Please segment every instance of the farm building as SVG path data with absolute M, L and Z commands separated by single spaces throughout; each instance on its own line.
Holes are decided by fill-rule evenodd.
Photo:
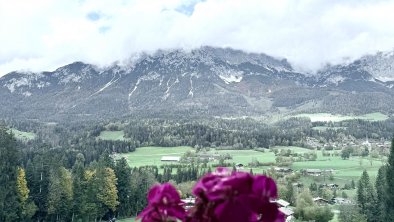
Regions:
M 306 175 L 313 176 L 318 176 L 322 175 L 322 170 L 318 169 L 307 169 L 302 172 Z
M 280 212 L 282 212 L 285 216 L 286 220 L 284 221 L 288 222 L 293 221 L 293 216 L 294 212 L 290 207 L 290 203 L 282 199 L 277 199 L 279 200 L 274 200 L 270 202 L 272 203 L 276 203 L 278 207 Z
M 239 163 L 235 165 L 236 169 L 238 170 L 243 169 L 244 165 L 245 164 Z
M 285 207 L 280 207 L 279 210 L 281 212 L 284 214 L 286 219 L 284 220 L 287 222 L 289 222 L 293 220 L 293 216 L 294 212 L 292 209 Z
M 292 173 L 293 171 L 293 170 L 289 168 L 275 167 L 274 170 L 279 173 Z
M 161 161 L 166 162 L 178 162 L 180 161 L 180 157 L 174 156 L 163 156 L 161 159 Z
M 330 203 L 330 201 L 320 197 L 315 197 L 317 198 L 313 198 L 313 201 L 318 205 L 326 205 Z
M 334 204 L 341 205 L 348 205 L 353 203 L 348 199 L 344 198 L 336 197 L 337 198 L 333 198 L 332 200 Z
M 184 202 L 184 205 L 183 205 L 185 209 L 188 209 L 194 206 L 195 202 L 195 198 L 193 197 L 189 197 L 185 199 L 181 199 L 182 202 Z
M 334 189 L 338 189 L 339 187 L 339 185 L 334 183 L 332 184 L 323 184 L 319 185 L 320 188 L 327 187 L 325 188 Z
M 291 204 L 290 203 L 282 199 L 279 199 L 275 201 L 279 207 L 287 207 Z

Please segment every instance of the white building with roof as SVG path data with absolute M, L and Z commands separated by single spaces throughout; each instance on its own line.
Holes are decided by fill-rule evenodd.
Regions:
M 175 156 L 162 156 L 161 161 L 168 162 L 179 162 L 181 157 Z

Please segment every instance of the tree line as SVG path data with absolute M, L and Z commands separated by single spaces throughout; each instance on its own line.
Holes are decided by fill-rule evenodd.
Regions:
M 106 219 L 135 216 L 146 206 L 146 193 L 155 182 L 166 182 L 170 181 L 181 186 L 190 181 L 195 181 L 211 169 L 197 165 L 184 165 L 180 164 L 166 165 L 161 168 L 157 166 L 130 167 L 125 158 L 117 159 L 112 157 L 113 147 L 129 146 L 129 142 L 103 141 L 94 142 L 90 140 L 68 147 L 54 147 L 38 142 L 26 144 L 17 141 L 11 133 L 4 127 L 0 127 L 0 168 L 1 172 L 0 183 L 0 221 L 96 221 Z M 186 184 L 188 188 L 183 190 L 185 194 L 190 194 L 192 185 Z
M 341 212 L 339 218 L 340 221 L 347 222 L 383 222 L 394 221 L 394 145 L 394 139 L 393 139 L 387 164 L 379 168 L 378 174 L 375 181 L 372 181 L 367 172 L 364 170 L 357 184 L 357 205 L 353 206 L 345 206 L 341 208 Z

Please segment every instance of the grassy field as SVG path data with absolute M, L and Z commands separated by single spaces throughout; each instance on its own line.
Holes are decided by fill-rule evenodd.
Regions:
M 372 166 L 369 158 L 362 158 L 360 162 L 360 157 L 352 157 L 348 160 L 344 160 L 339 156 L 323 156 L 321 151 L 315 151 L 299 147 L 276 146 L 275 149 L 289 149 L 296 153 L 316 152 L 317 156 L 317 161 L 312 161 L 294 162 L 290 168 L 294 170 L 311 169 L 334 169 L 333 180 L 329 180 L 329 176 L 323 176 L 315 177 L 311 176 L 301 177 L 301 182 L 308 186 L 311 182 L 324 183 L 335 183 L 342 187 L 346 184 L 350 184 L 351 180 L 357 181 L 360 177 L 364 169 L 367 171 L 371 178 L 371 180 L 375 180 L 378 170 L 383 163 L 379 160 L 372 160 Z M 135 152 L 125 154 L 121 154 L 117 157 L 125 157 L 131 167 L 137 167 L 147 165 L 158 165 L 167 164 L 160 161 L 162 156 L 182 156 L 187 150 L 194 150 L 190 147 L 184 146 L 182 147 L 149 147 L 137 148 Z M 261 152 L 253 150 L 219 150 L 211 149 L 208 153 L 219 154 L 230 154 L 233 158 L 229 162 L 245 164 L 244 170 L 249 172 L 250 168 L 246 166 L 254 160 L 264 163 L 275 163 L 275 157 L 274 153 L 267 150 L 265 152 Z M 263 166 L 265 167 L 252 168 L 254 173 L 261 173 L 270 166 Z M 345 192 L 351 197 L 354 197 L 355 193 L 351 190 Z M 210 162 L 214 164 L 218 162 Z
M 279 150 L 283 149 L 288 150 L 289 148 L 292 152 L 297 153 L 301 153 L 312 152 L 313 150 L 308 149 L 300 147 L 294 146 L 275 146 L 271 148 L 274 149 L 279 149 Z
M 363 170 L 366 169 L 371 177 L 375 177 L 379 168 L 383 163 L 379 160 L 373 160 L 371 165 L 369 158 L 362 158 L 361 162 L 359 157 L 352 157 L 348 160 L 344 160 L 339 156 L 324 157 L 320 151 L 316 151 L 317 155 L 317 161 L 312 161 L 294 162 L 291 168 L 295 170 L 308 169 L 335 169 L 335 176 L 340 184 L 346 181 L 359 178 Z M 166 163 L 161 162 L 161 156 L 182 156 L 187 151 L 192 151 L 192 147 L 183 146 L 179 147 L 147 147 L 137 148 L 135 152 L 118 155 L 126 158 L 130 166 L 137 167 L 147 165 L 161 165 Z M 245 166 L 253 160 L 257 160 L 264 163 L 271 162 L 275 162 L 275 154 L 266 150 L 266 152 L 261 152 L 253 150 L 217 150 L 211 149 L 208 153 L 217 154 L 230 154 L 232 158 L 231 162 L 244 164 Z M 289 149 L 296 153 L 314 152 L 313 150 L 292 146 L 288 147 L 282 146 L 275 146 L 276 149 Z M 263 168 L 252 168 L 255 173 L 261 172 L 267 167 Z
M 356 119 L 360 119 L 370 121 L 383 121 L 389 118 L 388 116 L 379 112 L 374 112 L 376 113 L 371 113 L 363 115 L 356 116 L 350 115 L 342 115 L 326 113 L 314 113 L 310 114 L 308 113 L 295 115 L 291 117 L 306 117 L 311 119 L 311 122 L 319 122 L 317 121 L 326 122 L 330 122 L 328 121 L 334 122 L 338 122 L 346 120 Z
M 368 159 L 363 158 L 360 165 L 360 158 L 357 157 L 346 160 L 341 159 L 341 157 L 323 157 L 318 151 L 318 158 L 316 161 L 300 162 L 294 162 L 291 168 L 296 170 L 305 169 L 331 169 L 335 170 L 334 176 L 335 180 L 335 183 L 340 184 L 344 184 L 350 182 L 352 179 L 357 181 L 361 174 L 364 169 L 366 169 L 370 177 L 375 178 L 377 174 L 378 170 L 382 165 L 382 161 L 374 160 L 372 162 L 372 166 Z
M 107 140 L 127 140 L 127 138 L 124 138 L 124 131 L 102 131 L 98 137 L 97 137 L 98 139 Z
M 350 159 L 344 160 L 339 156 L 323 156 L 321 151 L 315 151 L 301 147 L 275 146 L 274 149 L 289 149 L 296 153 L 316 152 L 318 160 L 314 161 L 294 162 L 291 167 L 293 170 L 310 169 L 334 169 L 333 180 L 330 180 L 329 176 L 321 176 L 317 177 L 311 176 L 302 176 L 300 182 L 304 184 L 307 188 L 313 181 L 319 184 L 324 183 L 335 183 L 342 187 L 346 184 L 350 184 L 351 180 L 358 181 L 364 169 L 366 170 L 371 178 L 371 182 L 375 180 L 378 170 L 382 165 L 381 160 L 372 160 L 372 165 L 368 158 L 351 157 Z M 137 148 L 135 152 L 119 155 L 126 158 L 130 166 L 157 165 L 163 164 L 160 160 L 162 156 L 181 156 L 187 151 L 194 150 L 193 148 L 185 146 L 180 147 L 149 147 Z M 219 150 L 211 149 L 208 153 L 221 154 L 230 154 L 233 158 L 228 162 L 241 163 L 245 165 L 244 170 L 249 171 L 247 164 L 255 160 L 265 163 L 270 162 L 275 162 L 276 157 L 273 152 L 266 150 L 263 152 L 252 150 Z M 350 199 L 354 199 L 356 195 L 356 189 L 352 189 L 345 191 Z M 254 173 L 260 173 L 268 167 L 260 167 L 258 168 L 252 168 Z M 134 218 L 124 219 L 117 221 L 126 222 L 135 222 Z M 338 215 L 336 214 L 331 222 L 338 222 Z M 338 196 L 343 192 L 339 191 Z
M 130 166 L 137 167 L 147 165 L 159 165 L 168 164 L 161 162 L 161 156 L 182 156 L 187 150 L 193 151 L 192 147 L 184 146 L 179 147 L 147 147 L 137 148 L 135 152 L 124 154 L 120 154 L 120 157 L 126 157 L 127 160 Z M 262 152 L 251 150 L 216 150 L 212 149 L 209 153 L 216 154 L 230 154 L 233 159 L 229 162 L 240 163 L 245 165 L 255 159 L 261 162 L 275 162 L 275 157 L 274 153 L 270 152 Z M 262 172 L 263 168 L 253 168 L 254 172 Z
M 10 131 L 12 131 L 12 132 L 17 139 L 24 140 L 32 140 L 36 138 L 36 134 L 31 132 L 28 132 L 20 131 L 14 128 L 11 128 Z
M 218 151 L 214 151 L 214 153 L 222 154 L 226 154 L 227 153 L 231 155 L 233 159 L 229 161 L 232 162 L 236 163 L 241 163 L 245 165 L 250 162 L 254 159 L 258 160 L 260 162 L 275 162 L 275 157 L 274 153 L 266 151 L 267 152 L 261 152 L 253 150 L 216 150 Z
M 163 156 L 181 156 L 187 151 L 192 149 L 191 147 L 183 146 L 179 147 L 147 147 L 137 148 L 135 152 L 124 154 L 119 155 L 122 157 L 126 157 L 127 160 L 130 166 L 135 167 L 137 167 L 147 165 L 162 165 L 161 158 Z

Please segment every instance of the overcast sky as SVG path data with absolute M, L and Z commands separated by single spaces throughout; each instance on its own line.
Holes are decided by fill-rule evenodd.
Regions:
M 249 52 L 261 52 L 278 57 L 285 57 L 295 66 L 305 69 L 314 70 L 327 63 L 336 63 L 357 58 L 367 53 L 394 50 L 394 1 L 374 0 L 276 0 L 269 1 L 259 0 L 132 0 L 11 0 L 0 0 L 0 76 L 15 70 L 50 71 L 60 66 L 76 61 L 81 61 L 104 66 L 116 61 L 124 61 L 140 51 L 151 52 L 158 49 L 181 48 L 193 48 L 205 45 L 242 49 Z

